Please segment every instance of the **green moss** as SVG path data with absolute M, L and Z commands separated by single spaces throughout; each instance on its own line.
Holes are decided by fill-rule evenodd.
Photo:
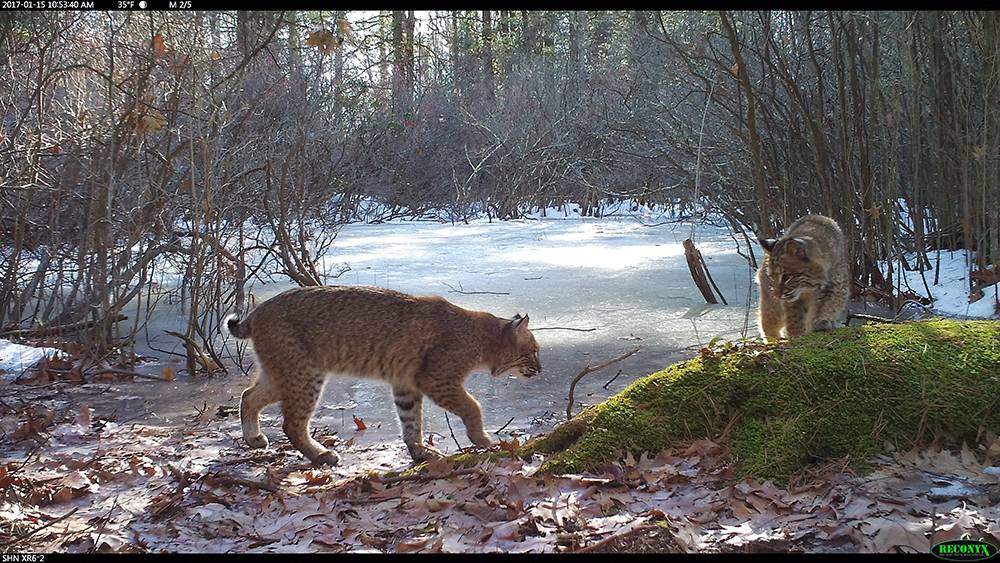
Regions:
M 589 470 L 625 451 L 654 453 L 680 441 L 726 434 L 738 473 L 782 481 L 809 463 L 847 457 L 859 468 L 888 441 L 903 449 L 929 441 L 935 434 L 953 440 L 974 439 L 981 427 L 1000 433 L 1000 323 L 993 321 L 966 321 L 935 320 L 900 324 L 866 325 L 813 334 L 780 344 L 733 346 L 683 362 L 632 383 L 626 390 L 587 410 L 546 437 L 527 443 L 522 453 L 555 452 L 542 468 L 556 473 Z

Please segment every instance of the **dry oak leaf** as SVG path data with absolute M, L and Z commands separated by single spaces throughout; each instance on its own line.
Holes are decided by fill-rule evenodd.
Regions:
M 152 43 L 152 47 L 155 53 L 160 56 L 164 55 L 166 50 L 163 38 L 161 34 L 157 33 L 153 36 Z
M 309 33 L 304 44 L 308 46 L 315 47 L 324 55 L 328 55 L 336 51 L 340 48 L 341 39 L 337 37 L 328 29 L 318 29 Z
M 363 431 L 367 429 L 367 427 L 365 423 L 362 419 L 355 415 L 351 415 L 353 416 L 353 420 L 356 425 L 358 431 Z
M 986 145 L 979 145 L 974 147 L 972 151 L 974 159 L 978 161 L 983 161 L 986 156 Z
M 140 117 L 137 123 L 136 128 L 137 133 L 155 133 L 161 130 L 163 127 L 167 125 L 168 121 L 165 117 L 159 115 L 147 114 Z

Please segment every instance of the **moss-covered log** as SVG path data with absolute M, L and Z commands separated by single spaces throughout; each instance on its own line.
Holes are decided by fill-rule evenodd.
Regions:
M 725 345 L 636 381 L 623 392 L 587 409 L 549 434 L 526 444 L 522 453 L 543 452 L 550 454 L 543 469 L 558 472 L 575 472 L 591 469 L 622 452 L 657 452 L 679 441 L 726 435 L 737 470 L 742 474 L 781 481 L 810 463 L 847 457 L 859 467 L 888 442 L 902 449 L 922 444 L 937 436 L 956 442 L 975 439 L 985 429 L 1000 434 L 1000 323 L 993 321 L 967 321 L 935 320 L 898 324 L 865 325 L 805 336 L 790 342 L 739 346 Z

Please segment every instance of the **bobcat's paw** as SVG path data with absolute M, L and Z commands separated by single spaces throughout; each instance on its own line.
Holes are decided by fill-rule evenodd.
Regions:
M 822 320 L 815 323 L 813 329 L 815 331 L 829 331 L 835 328 L 833 321 L 829 320 Z
M 483 434 L 479 436 L 468 436 L 474 445 L 480 448 L 489 448 L 497 443 L 490 439 L 486 434 Z
M 269 443 L 267 438 L 264 434 L 260 434 L 256 436 L 251 438 L 246 438 L 246 441 L 250 449 L 262 449 L 267 447 Z
M 321 467 L 324 466 L 335 466 L 339 464 L 342 458 L 335 452 L 331 450 L 327 450 L 312 460 L 313 465 Z
M 444 457 L 444 454 L 435 448 L 428 446 L 422 446 L 422 447 L 410 450 L 411 456 L 414 461 L 419 463 L 431 460 L 431 459 Z

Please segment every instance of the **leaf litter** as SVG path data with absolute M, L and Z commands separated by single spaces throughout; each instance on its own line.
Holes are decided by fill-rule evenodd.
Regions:
M 352 439 L 316 436 L 344 456 L 341 466 L 315 469 L 276 432 L 268 450 L 248 450 L 241 444 L 239 422 L 221 409 L 208 417 L 205 410 L 174 426 L 108 422 L 98 410 L 86 405 L 68 408 L 41 402 L 3 411 L 3 428 L 12 428 L 0 447 L 0 543 L 21 552 L 556 552 L 581 551 L 696 552 L 792 551 L 851 552 L 926 552 L 935 543 L 966 537 L 1000 543 L 1000 442 L 993 436 L 983 448 L 952 451 L 936 447 L 883 455 L 872 461 L 873 471 L 858 477 L 836 462 L 801 473 L 786 486 L 735 477 L 724 446 L 706 438 L 653 455 L 627 455 L 588 474 L 548 475 L 538 472 L 542 459 L 499 458 L 464 467 L 443 458 L 412 471 L 402 442 L 360 446 Z

